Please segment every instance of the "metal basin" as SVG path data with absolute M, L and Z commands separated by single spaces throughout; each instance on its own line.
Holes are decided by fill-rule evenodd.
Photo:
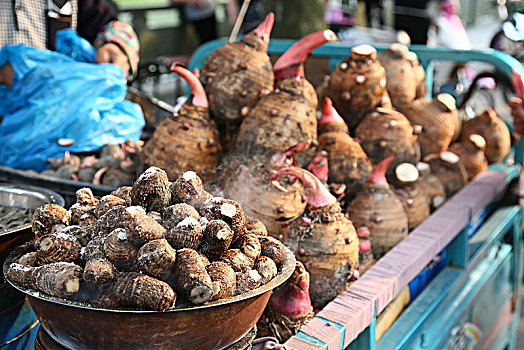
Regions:
M 162 312 L 153 311 L 111 310 L 85 307 L 79 304 L 57 299 L 10 283 L 19 290 L 27 294 L 31 305 L 42 326 L 53 339 L 64 347 L 74 349 L 222 349 L 242 338 L 255 324 L 260 317 L 270 297 L 272 290 L 287 280 L 295 269 L 295 259 L 293 253 L 287 250 L 278 275 L 267 284 L 248 293 L 199 306 L 175 309 Z M 7 258 L 3 267 L 5 273 L 10 263 L 18 258 L 24 251 L 15 251 Z
M 64 200 L 61 196 L 54 192 L 49 190 L 37 187 L 25 185 L 19 185 L 0 183 L 0 205 L 23 208 L 35 209 L 45 204 L 54 203 L 63 206 Z M 25 224 L 8 230 L 0 231 L 0 263 L 3 263 L 8 254 L 17 246 L 33 238 L 31 224 Z

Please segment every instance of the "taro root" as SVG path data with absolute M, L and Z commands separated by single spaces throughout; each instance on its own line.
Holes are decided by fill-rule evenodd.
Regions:
M 305 78 L 304 74 L 303 63 L 313 49 L 327 42 L 337 40 L 333 31 L 325 30 L 308 35 L 297 42 L 280 57 L 275 64 L 274 68 L 277 87 L 273 92 L 263 96 L 242 122 L 235 145 L 235 153 L 244 153 L 249 154 L 256 153 L 262 150 L 283 151 L 295 145 L 316 140 L 317 134 L 317 126 L 316 109 L 318 102 L 314 88 Z
M 275 237 L 280 237 L 287 224 L 302 214 L 306 205 L 304 189 L 299 184 L 290 180 L 283 181 L 278 185 L 268 180 L 276 169 L 274 160 L 262 154 L 254 157 L 237 157 L 228 164 L 228 169 L 232 169 L 231 174 L 224 174 L 223 188 L 225 197 L 232 199 L 239 203 L 247 216 L 261 221 L 266 227 L 269 234 Z M 286 157 L 279 152 L 274 157 Z
M 106 195 L 101 198 L 98 202 L 95 209 L 95 215 L 98 219 L 99 218 L 106 213 L 111 209 L 117 206 L 127 206 L 127 202 L 123 199 L 122 198 L 111 195 Z
M 468 139 L 464 140 L 459 143 L 455 143 L 450 146 L 449 151 L 458 155 L 468 174 L 468 178 L 471 179 L 484 170 L 488 169 L 488 162 L 485 155 L 486 142 L 484 138 L 477 134 L 471 134 Z
M 285 255 L 286 248 L 282 242 L 272 237 L 268 236 L 259 236 L 258 238 L 260 242 L 261 246 L 261 255 L 266 256 L 272 259 L 276 263 L 280 263 L 283 259 Z
M 95 206 L 88 206 L 77 203 L 76 203 L 71 206 L 69 210 L 70 216 L 70 224 L 78 224 L 78 223 L 80 219 L 84 214 L 95 215 Z
M 177 255 L 174 269 L 175 273 L 175 285 L 180 294 L 187 298 L 192 304 L 199 305 L 204 303 L 210 300 L 214 293 L 213 283 L 207 271 L 200 254 L 194 250 L 186 248 L 177 251 Z
M 54 159 L 48 158 L 47 160 L 52 170 L 57 170 L 64 167 L 69 167 L 73 173 L 77 171 L 80 166 L 81 162 L 81 158 L 76 155 L 71 155 L 69 151 L 65 151 L 64 156 L 64 157 Z
M 206 269 L 212 281 L 213 285 L 213 295 L 211 300 L 218 300 L 222 299 L 227 298 L 233 295 L 236 289 L 236 275 L 233 269 L 227 264 L 223 262 L 217 261 L 206 266 Z
M 446 151 L 438 155 L 434 154 L 428 156 L 423 160 L 430 165 L 431 171 L 440 181 L 444 186 L 446 197 L 449 198 L 467 184 L 468 180 L 468 174 L 464 166 L 460 161 L 459 156 L 454 153 Z
M 82 188 L 78 190 L 77 190 L 75 194 L 76 198 L 76 203 L 89 207 L 96 206 L 98 199 L 95 198 L 90 188 Z
M 281 288 L 276 289 L 272 295 L 268 304 L 257 324 L 257 336 L 262 337 L 268 336 L 277 338 L 280 343 L 284 343 L 289 338 L 297 333 L 301 328 L 305 324 L 314 317 L 313 307 L 312 307 L 309 293 L 310 277 L 308 273 L 301 262 L 297 260 L 295 270 L 289 279 Z
M 200 72 L 200 79 L 204 85 L 209 98 L 210 112 L 220 128 L 221 142 L 226 150 L 232 146 L 237 129 L 248 111 L 254 107 L 264 92 L 273 90 L 274 77 L 269 56 L 266 53 L 274 20 L 274 13 L 269 13 L 264 21 L 253 31 L 243 36 L 240 41 L 226 43 L 214 51 L 205 62 Z
M 432 211 L 436 210 L 439 207 L 443 204 L 446 199 L 445 189 L 443 185 L 438 178 L 431 172 L 431 168 L 429 164 L 422 162 L 418 162 L 416 166 L 419 172 L 420 177 L 415 183 L 415 184 L 425 196 L 429 204 Z
M 234 247 L 237 248 L 250 258 L 250 259 L 255 260 L 260 256 L 261 252 L 261 245 L 259 240 L 257 236 L 253 234 L 245 234 L 238 238 L 235 242 Z
M 238 203 L 232 200 L 219 197 L 213 197 L 205 202 L 202 206 L 200 214 L 210 220 L 221 220 L 227 223 L 230 227 L 234 234 L 233 240 L 245 233 L 246 217 L 242 209 Z
M 17 284 L 27 288 L 35 289 L 50 295 L 69 299 L 80 290 L 80 281 L 82 277 L 83 271 L 81 267 L 69 262 L 55 262 L 46 265 L 35 267 L 26 267 L 15 263 L 10 265 L 6 275 L 7 279 Z
M 153 277 L 161 279 L 174 265 L 176 258 L 176 250 L 170 246 L 166 239 L 161 239 L 148 242 L 139 249 L 137 256 L 138 267 L 140 271 Z
M 407 107 L 401 110 L 413 125 L 418 125 L 422 126 L 422 130 L 418 138 L 421 150 L 422 157 L 435 153 L 437 154 L 446 150 L 456 135 L 457 139 L 460 132 L 460 124 L 454 98 L 448 94 L 439 94 L 434 99 L 424 98 L 416 100 Z
M 73 225 L 71 226 L 65 227 L 60 230 L 63 234 L 74 236 L 76 239 L 81 245 L 82 246 L 86 246 L 89 242 L 91 240 L 91 236 L 87 230 L 86 230 L 82 227 L 78 225 Z
M 423 67 L 420 63 L 417 56 L 415 52 L 408 52 L 405 57 L 411 64 L 414 70 L 415 74 L 416 91 L 416 95 L 415 99 L 424 98 L 427 92 L 427 89 L 425 77 L 425 71 Z
M 84 262 L 87 262 L 94 259 L 105 259 L 105 255 L 103 247 L 105 237 L 95 237 L 87 244 L 85 248 L 82 248 L 81 253 L 81 257 Z
M 480 115 L 463 123 L 462 131 L 460 137 L 461 141 L 467 140 L 473 134 L 477 134 L 483 137 L 486 142 L 486 147 L 485 151 L 486 157 L 489 163 L 499 163 L 503 162 L 504 158 L 509 154 L 511 145 L 511 137 L 508 129 L 506 125 L 497 115 L 493 109 L 488 108 Z
M 193 249 L 197 249 L 200 245 L 202 241 L 203 230 L 201 225 L 199 221 L 192 216 L 188 216 L 183 220 L 176 225 L 166 233 L 166 238 L 169 243 L 176 249 L 188 248 Z
M 97 286 L 112 282 L 116 276 L 117 271 L 113 264 L 109 261 L 102 258 L 92 259 L 87 262 L 85 266 L 83 274 L 83 278 L 89 285 L 93 286 Z
M 106 258 L 113 263 L 114 263 L 117 268 L 128 271 L 134 268 L 135 260 L 136 262 L 137 248 L 128 239 L 126 230 L 119 228 L 109 234 L 105 239 L 103 243 L 103 248 Z
M 28 252 L 21 256 L 16 262 L 16 263 L 26 267 L 33 267 L 38 266 L 37 252 Z
M 151 138 L 145 145 L 140 155 L 142 162 L 146 165 L 152 165 L 160 167 L 166 171 L 169 178 L 173 179 L 178 177 L 187 170 L 192 169 L 205 179 L 210 179 L 214 169 L 218 164 L 221 147 L 219 141 L 219 136 L 217 127 L 209 115 L 208 102 L 204 89 L 196 76 L 185 68 L 173 66 L 172 70 L 181 75 L 190 85 L 192 96 L 182 107 L 176 116 L 165 118 L 157 127 Z
M 203 242 L 201 248 L 201 252 L 213 260 L 219 259 L 229 248 L 234 236 L 234 234 L 227 223 L 221 220 L 211 220 L 208 224 L 207 222 L 204 232 Z
M 394 174 L 395 180 L 393 184 L 393 191 L 402 202 L 405 211 L 408 218 L 408 225 L 409 231 L 413 229 L 430 216 L 430 207 L 425 195 L 415 183 L 419 177 L 418 169 L 412 164 L 408 163 L 401 163 L 395 167 Z
M 260 256 L 255 263 L 253 269 L 257 271 L 262 277 L 261 284 L 266 284 L 271 280 L 278 274 L 278 270 L 275 262 L 266 256 Z
M 82 227 L 87 233 L 90 237 L 96 236 L 99 232 L 100 227 L 98 222 L 95 216 L 91 214 L 83 214 L 78 220 L 78 226 Z
M 162 215 L 158 212 L 154 211 L 151 211 L 146 214 L 146 215 L 152 218 L 158 223 L 162 225 L 163 221 L 162 219 Z
M 252 270 L 247 270 L 236 272 L 236 289 L 235 294 L 242 294 L 255 289 L 261 285 L 262 277 L 256 270 L 250 269 Z
M 404 161 L 411 162 L 417 162 L 420 158 L 420 148 L 417 139 L 418 128 L 412 126 L 408 119 L 402 114 L 391 109 L 377 108 L 375 111 L 365 117 L 355 131 L 356 136 L 361 142 L 362 147 L 373 163 L 377 164 L 389 156 L 394 156 L 396 163 Z
M 130 173 L 116 167 L 112 167 L 107 170 L 104 175 L 102 181 L 102 185 L 108 186 L 113 188 L 132 184 L 135 179 L 136 179 L 136 175 L 134 171 Z
M 323 105 L 323 112 L 321 120 L 319 122 L 319 134 L 318 138 L 319 148 L 328 152 L 329 174 L 329 183 L 345 184 L 349 193 L 355 193 L 359 191 L 372 170 L 372 166 L 371 162 L 359 143 L 355 141 L 349 136 L 347 126 L 344 121 L 333 107 L 330 99 L 326 98 Z
M 118 206 L 111 209 L 98 220 L 100 233 L 102 235 L 106 235 L 113 231 L 114 229 L 123 227 L 123 219 L 125 215 L 126 208 L 122 206 Z M 138 210 L 142 210 L 144 215 L 146 215 L 145 211 L 140 207 L 134 207 Z
M 138 206 L 133 206 L 131 207 L 127 207 L 122 213 L 122 227 L 126 230 L 127 236 L 131 242 L 145 242 L 156 239 L 164 238 L 166 231 L 164 227 L 157 222 L 154 218 L 147 216 L 142 208 Z
M 176 299 L 176 295 L 172 288 L 166 283 L 149 276 L 133 272 L 129 272 L 123 274 L 118 277 L 113 287 L 113 292 L 120 305 L 136 307 L 146 310 L 162 311 L 171 308 L 174 304 Z
M 343 213 L 337 200 L 321 182 L 312 174 L 306 170 L 294 167 L 280 169 L 275 176 L 290 175 L 294 176 L 304 184 L 308 194 L 308 206 L 303 216 L 291 223 L 284 237 L 283 243 L 287 245 L 296 255 L 298 260 L 302 262 L 311 275 L 311 286 L 310 293 L 313 304 L 322 307 L 330 301 L 339 293 L 346 289 L 350 281 L 358 278 L 358 256 L 359 252 L 357 235 L 352 223 Z
M 117 299 L 116 295 L 105 290 L 101 291 L 103 292 L 97 293 L 96 293 L 90 301 L 89 304 L 96 308 L 117 309 L 120 305 L 120 304 Z
M 337 65 L 336 69 L 332 72 L 327 91 L 327 96 L 331 98 L 334 106 L 349 126 L 350 132 L 354 133 L 356 128 L 362 119 L 376 107 L 381 105 L 383 97 L 386 93 L 386 74 L 385 70 L 376 58 L 377 54 L 376 50 L 369 45 L 361 45 L 352 48 L 350 55 Z
M 131 202 L 131 194 L 132 186 L 122 186 L 111 192 L 111 195 L 124 199 L 126 202 L 130 204 Z
M 195 208 L 194 208 L 188 204 L 184 203 L 178 203 L 168 207 L 164 209 L 163 214 L 163 225 L 168 231 L 174 227 L 179 223 L 188 217 L 192 217 L 196 220 L 200 220 L 200 216 L 198 213 Z
M 40 265 L 56 262 L 64 261 L 65 262 L 73 262 L 79 260 L 82 246 L 78 241 L 75 236 L 69 234 L 62 231 L 58 231 L 39 238 L 35 244 L 38 260 Z
M 175 182 L 170 184 L 170 188 L 173 204 L 180 203 L 186 203 L 192 206 L 196 209 L 199 210 L 205 201 L 213 197 L 204 188 L 202 181 L 198 175 L 193 171 L 187 171 L 177 178 Z
M 374 256 L 378 259 L 389 251 L 394 246 L 407 236 L 408 232 L 408 219 L 401 201 L 390 188 L 385 177 L 385 172 L 393 160 L 393 157 L 388 157 L 377 166 L 366 183 L 362 192 L 355 197 L 346 210 L 349 216 L 357 230 L 364 226 L 368 228 L 370 232 L 370 238 L 373 249 Z
M 246 225 L 246 233 L 250 233 L 259 236 L 267 236 L 267 229 L 265 225 L 260 220 L 256 219 L 248 219 Z
M 168 206 L 171 200 L 171 193 L 169 187 L 169 181 L 168 176 L 164 170 L 156 167 L 149 167 L 145 172 L 140 175 L 133 185 L 130 195 L 131 195 L 132 205 L 140 205 L 148 211 L 160 211 L 164 209 L 164 207 Z
M 244 271 L 248 270 L 252 268 L 255 261 L 238 249 L 230 249 L 221 256 L 221 260 L 228 264 L 237 272 Z
M 48 235 L 52 230 L 54 226 L 58 224 L 69 225 L 69 214 L 67 210 L 60 206 L 55 204 L 47 204 L 36 209 L 33 215 L 32 224 L 32 231 L 36 237 Z
M 416 94 L 416 85 L 417 83 L 415 71 L 412 63 L 408 58 L 409 50 L 407 46 L 395 43 L 390 45 L 387 49 L 379 53 L 377 57 L 386 72 L 386 88 L 393 105 L 397 110 L 401 110 L 406 107 L 415 100 Z
M 375 261 L 372 250 L 370 238 L 370 232 L 368 228 L 364 226 L 362 226 L 357 230 L 357 234 L 359 242 L 359 272 L 361 276 L 375 263 Z

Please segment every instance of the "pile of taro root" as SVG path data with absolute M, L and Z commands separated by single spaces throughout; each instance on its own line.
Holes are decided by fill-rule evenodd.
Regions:
M 279 266 L 285 254 L 285 247 L 280 241 L 268 236 L 264 225 L 257 220 L 248 220 L 241 208 L 235 201 L 213 196 L 204 190 L 201 179 L 192 171 L 188 171 L 171 183 L 164 170 L 152 167 L 141 174 L 132 187 L 122 187 L 97 200 L 88 187 L 77 191 L 77 202 L 68 210 L 55 204 L 44 205 L 35 211 L 32 222 L 32 229 L 37 238 L 24 246 L 26 253 L 9 266 L 6 276 L 11 282 L 56 297 L 63 298 L 97 307 L 113 309 L 124 308 L 147 310 L 164 310 L 181 305 L 198 305 L 251 291 L 267 283 L 277 275 Z
M 103 147 L 97 155 L 93 154 L 71 154 L 67 150 L 62 158 L 48 159 L 51 168 L 45 170 L 40 173 L 41 175 L 96 184 L 115 188 L 126 185 L 131 185 L 140 174 L 141 165 L 139 155 L 143 145 L 143 141 L 134 142 L 129 140 L 120 145 L 115 145 L 109 144 Z

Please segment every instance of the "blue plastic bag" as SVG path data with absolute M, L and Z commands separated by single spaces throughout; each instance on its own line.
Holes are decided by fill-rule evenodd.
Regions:
M 126 92 L 126 82 L 121 69 L 113 64 L 98 64 L 80 62 L 62 53 L 36 49 L 22 45 L 3 46 L 0 52 L 0 66 L 7 60 L 11 63 L 15 72 L 12 88 L 0 84 L 0 114 L 3 118 L 0 128 L 0 164 L 19 169 L 32 169 L 40 171 L 48 167 L 47 159 L 61 157 L 67 149 L 72 153 L 95 151 L 109 143 L 116 144 L 122 143 L 130 138 L 137 142 L 145 124 L 143 114 L 139 106 L 124 99 Z M 90 62 L 94 62 L 94 49 L 83 39 L 77 36 L 74 31 L 67 30 L 58 33 L 56 46 L 77 59 Z M 58 139 L 72 139 L 75 143 L 67 148 L 58 144 Z

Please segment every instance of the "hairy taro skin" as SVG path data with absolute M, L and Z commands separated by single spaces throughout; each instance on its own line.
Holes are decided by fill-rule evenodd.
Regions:
M 78 241 L 75 236 L 60 231 L 38 238 L 35 244 L 38 261 L 40 265 L 57 262 L 74 262 L 80 260 L 81 245 Z
M 166 283 L 149 276 L 140 274 L 135 272 L 129 272 L 120 275 L 117 279 L 113 287 L 114 294 L 120 305 L 137 307 L 146 310 L 150 310 L 163 311 L 173 306 L 176 299 L 176 294 L 170 286 Z
M 148 211 L 160 211 L 170 203 L 171 199 L 171 193 L 169 187 L 169 181 L 167 173 L 163 170 L 153 166 L 148 168 L 145 172 L 140 175 L 133 185 L 130 193 L 132 202 L 131 204 L 135 206 L 137 205 L 141 206 Z
M 317 100 L 314 94 L 314 101 L 308 100 L 305 93 L 313 89 L 306 89 L 311 84 L 304 79 L 300 80 L 289 78 L 280 83 L 279 89 L 262 97 L 255 107 L 246 117 L 240 127 L 234 150 L 241 150 L 248 154 L 254 154 L 261 150 L 276 151 L 284 151 L 291 147 L 304 142 L 315 142 L 317 137 L 317 123 L 316 112 Z
M 212 260 L 217 260 L 221 258 L 228 250 L 230 246 L 234 236 L 233 232 L 230 228 L 228 224 L 221 220 L 211 220 L 206 226 L 204 233 L 203 242 L 200 251 Z
M 214 290 L 212 281 L 206 269 L 206 266 L 199 253 L 191 249 L 186 248 L 177 251 L 177 255 L 174 269 L 175 275 L 175 285 L 178 291 L 193 304 L 198 305 L 202 304 L 210 300 L 213 295 Z
M 188 248 L 193 249 L 197 249 L 200 245 L 202 241 L 203 231 L 202 227 L 199 221 L 198 221 L 192 217 L 188 217 L 179 223 L 171 229 L 166 233 L 166 238 L 169 243 L 176 249 Z
M 49 295 L 69 299 L 79 291 L 83 270 L 80 266 L 66 262 L 54 262 L 42 266 L 34 267 L 24 267 L 18 264 L 11 264 L 7 272 L 6 277 L 10 280 L 25 287 L 35 289 Z
M 175 179 L 189 169 L 193 170 L 206 180 L 211 179 L 214 170 L 218 164 L 222 147 L 219 141 L 219 134 L 216 124 L 210 117 L 207 108 L 185 104 L 176 118 L 165 118 L 157 127 L 152 137 L 146 144 L 140 155 L 143 164 L 158 166 L 165 170 L 170 179 Z
M 162 215 L 163 219 L 163 225 L 168 231 L 174 227 L 182 221 L 188 217 L 192 217 L 196 220 L 199 220 L 200 216 L 196 209 L 188 204 L 184 203 L 179 203 L 172 205 L 165 208 Z
M 408 232 L 408 220 L 401 201 L 393 192 L 387 184 L 371 184 L 365 191 L 355 197 L 347 209 L 350 218 L 357 229 L 363 226 L 368 227 L 371 233 L 370 238 L 374 253 L 377 258 L 381 257 L 394 246 L 407 236 Z
M 137 260 L 138 268 L 144 273 L 156 278 L 162 279 L 162 277 L 172 269 L 176 260 L 176 250 L 168 243 L 166 239 L 161 239 L 148 242 L 139 249 L 137 256 Z
M 357 47 L 352 49 L 350 56 L 343 60 L 332 73 L 327 90 L 327 96 L 331 98 L 334 106 L 347 123 L 352 133 L 363 118 L 376 107 L 381 105 L 383 97 L 387 94 L 386 89 L 386 74 L 385 70 L 376 58 L 376 51 L 363 55 L 354 54 Z
M 55 204 L 47 204 L 43 206 L 36 209 L 33 215 L 32 224 L 32 230 L 36 237 L 46 235 L 50 233 L 54 225 L 61 224 L 65 225 L 69 225 L 69 214 L 67 210 L 60 206 Z
M 248 41 L 242 40 L 236 42 L 226 43 L 213 52 L 205 62 L 200 73 L 200 79 L 205 88 L 209 101 L 211 113 L 219 125 L 226 124 L 239 125 L 243 118 L 240 112 L 243 107 L 253 108 L 260 98 L 260 93 L 263 89 L 273 90 L 274 75 L 270 59 L 266 52 L 267 44 L 263 47 L 255 45 Z
M 111 195 L 106 195 L 101 198 L 98 202 L 95 208 L 95 214 L 96 218 L 99 218 L 113 208 L 117 206 L 127 206 L 127 202 L 123 199 L 119 197 Z
M 214 290 L 212 300 L 217 300 L 229 297 L 233 295 L 236 289 L 236 275 L 234 271 L 231 266 L 226 263 L 220 261 L 216 261 L 208 265 L 206 269 L 212 281 Z
M 230 227 L 234 234 L 233 240 L 245 233 L 245 228 L 247 220 L 246 215 L 238 203 L 232 200 L 219 197 L 213 197 L 204 203 L 200 211 L 201 215 L 210 221 L 213 220 L 221 220 L 227 223 Z

